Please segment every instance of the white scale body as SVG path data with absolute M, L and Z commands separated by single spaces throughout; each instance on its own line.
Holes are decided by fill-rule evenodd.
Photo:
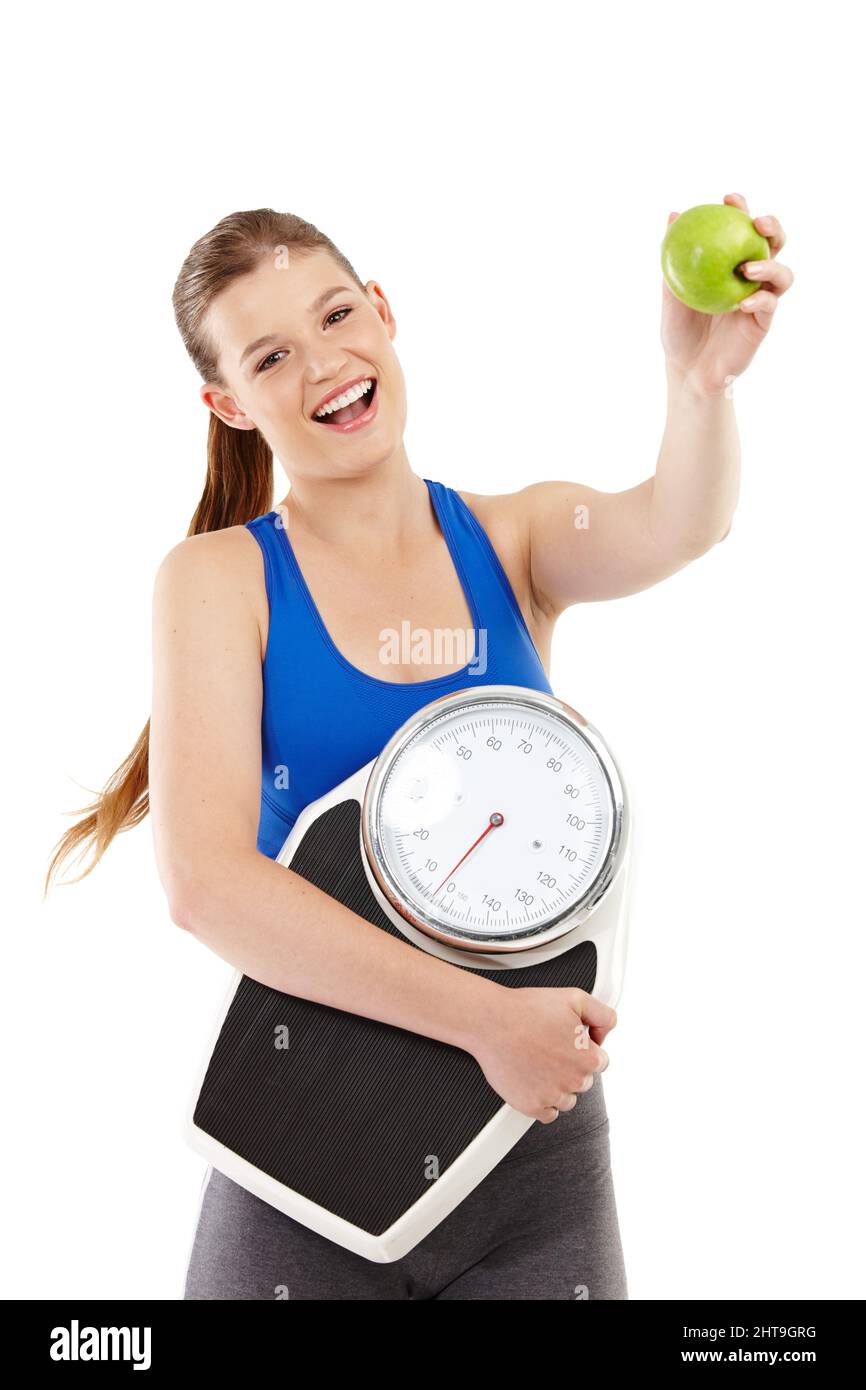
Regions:
M 403 938 L 446 961 L 490 974 L 578 959 L 574 947 L 595 948 L 593 995 L 615 1008 L 623 985 L 634 853 L 634 810 L 617 763 L 599 731 L 570 706 L 548 693 L 510 685 L 478 685 L 439 698 L 419 709 L 395 732 L 378 757 L 301 812 L 275 861 L 288 867 L 324 816 L 345 816 L 346 803 L 354 803 L 358 826 L 346 854 L 359 855 L 366 884 L 381 913 Z M 215 1168 L 281 1211 L 367 1259 L 388 1263 L 407 1253 L 465 1198 L 535 1122 L 494 1095 L 490 1116 L 470 1137 L 461 1126 L 459 1094 L 439 1136 L 456 1130 L 463 1146 L 436 1179 L 408 1187 L 403 1206 L 393 1209 L 351 1192 L 338 1174 L 322 1179 L 310 1154 L 295 1158 L 297 1180 L 285 1181 L 284 1154 L 309 1119 L 311 1135 L 327 1121 L 299 1108 L 293 1095 L 309 1078 L 310 1062 L 295 1079 L 276 1080 L 271 1059 L 244 1065 L 228 1051 L 232 1038 L 246 1039 L 257 1018 L 268 1028 L 277 1015 L 262 1008 L 287 999 L 235 973 L 189 1106 L 185 1137 Z M 394 1043 L 394 1069 L 405 1065 L 407 1091 L 418 1059 L 397 1050 L 408 1036 L 401 1030 L 329 1009 L 342 1025 L 358 1024 L 356 1045 L 345 1030 L 333 1058 L 335 1066 L 349 1045 L 372 1050 L 363 1103 L 371 1106 L 368 1133 L 414 1123 L 399 1107 L 376 1109 L 384 1045 Z M 258 1093 L 257 1088 L 285 1086 L 283 1108 L 251 1118 L 250 1148 L 243 1130 L 244 1099 Z M 466 1088 L 467 1105 L 491 1092 L 480 1068 L 468 1075 L 466 1053 L 459 1086 Z M 243 988 L 248 992 L 238 1028 L 213 1052 Z M 262 1125 L 286 1131 L 263 1158 L 252 1160 L 242 1152 L 262 1154 Z M 412 1035 L 417 1048 L 440 1049 L 443 1066 L 455 1066 L 454 1048 Z M 407 1174 L 381 1163 L 381 1184 L 400 1187 Z M 357 1074 L 342 1098 L 346 1111 L 359 1102 Z M 195 1113 L 204 1094 L 214 1095 L 209 1123 Z M 366 1191 L 376 1176 L 359 1170 L 358 1185 Z M 321 1130 L 323 1151 L 336 1145 Z M 341 1104 L 338 1078 L 330 1102 Z

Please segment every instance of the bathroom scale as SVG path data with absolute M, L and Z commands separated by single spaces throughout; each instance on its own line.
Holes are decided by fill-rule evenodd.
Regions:
M 634 815 L 619 767 L 602 734 L 571 706 L 544 691 L 502 684 L 474 686 L 430 701 L 399 727 L 376 758 L 302 810 L 276 859 L 378 928 L 452 964 L 508 987 L 578 987 L 616 1008 L 622 986 L 628 930 Z M 537 1121 L 509 1106 L 490 1085 L 472 1053 L 437 1039 L 280 991 L 235 972 L 189 1103 L 184 1132 L 188 1144 L 231 1180 L 331 1241 L 374 1262 L 391 1262 L 405 1255 L 454 1210 Z

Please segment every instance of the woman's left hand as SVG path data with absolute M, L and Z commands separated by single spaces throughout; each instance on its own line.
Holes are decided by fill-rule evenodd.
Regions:
M 769 331 L 780 296 L 789 289 L 794 279 L 791 269 L 774 259 L 787 240 L 776 217 L 768 215 L 753 219 L 753 227 L 770 242 L 770 257 L 756 262 L 745 262 L 738 268 L 760 288 L 727 314 L 709 315 L 690 309 L 674 296 L 663 279 L 663 293 L 661 337 L 669 369 L 701 395 L 723 394 L 731 380 L 744 372 Z M 727 194 L 723 201 L 749 213 L 745 200 L 740 194 Z M 668 226 L 679 215 L 673 211 L 668 219 Z

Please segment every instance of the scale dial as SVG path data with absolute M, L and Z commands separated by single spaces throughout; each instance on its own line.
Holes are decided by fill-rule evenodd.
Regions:
M 449 944 L 483 950 L 519 950 L 557 938 L 587 916 L 611 879 L 621 836 L 624 791 L 615 763 L 598 732 L 574 710 L 553 696 L 521 687 L 487 686 L 457 692 L 427 705 L 401 727 L 379 755 L 367 785 L 361 820 L 363 849 L 380 888 L 399 913 L 419 929 Z

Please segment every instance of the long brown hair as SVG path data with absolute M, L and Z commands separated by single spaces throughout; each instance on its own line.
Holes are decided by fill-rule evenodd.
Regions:
M 205 330 L 205 317 L 214 298 L 237 278 L 255 270 L 263 260 L 285 251 L 291 256 L 325 249 L 362 290 L 365 286 L 349 262 L 328 237 L 301 217 L 268 208 L 230 213 L 194 243 L 182 265 L 172 295 L 175 320 L 189 356 L 202 379 L 228 389 L 220 375 L 214 349 Z M 238 526 L 270 510 L 273 504 L 274 471 L 272 450 L 258 429 L 242 430 L 230 427 L 211 410 L 208 427 L 206 482 L 186 536 Z M 77 878 L 63 882 L 78 882 L 93 870 L 115 835 L 138 824 L 149 813 L 148 762 L 150 721 L 149 717 L 135 744 L 90 805 L 67 814 L 84 816 L 58 840 L 47 869 L 43 901 L 62 862 L 78 848 L 77 862 L 91 845 L 93 860 Z

